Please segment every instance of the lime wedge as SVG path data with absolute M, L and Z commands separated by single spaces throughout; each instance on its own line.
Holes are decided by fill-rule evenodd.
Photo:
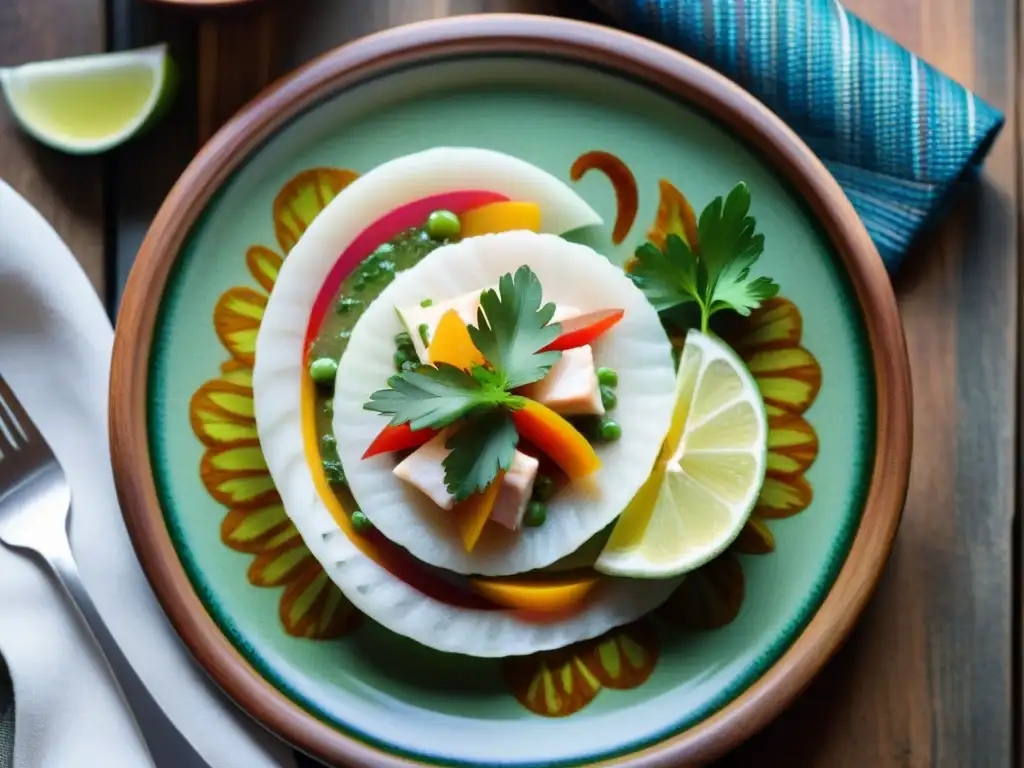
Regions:
M 654 472 L 620 517 L 605 548 L 595 563 L 595 569 L 608 574 L 641 578 L 666 578 L 696 569 L 721 553 L 737 536 L 748 519 L 765 478 L 767 426 L 763 401 L 757 386 L 741 359 L 721 340 L 692 330 L 687 337 L 677 376 L 676 403 L 671 425 Z
M 0 69 L 0 85 L 13 115 L 24 130 L 40 141 L 59 150 L 76 154 L 90 154 L 102 152 L 120 144 L 146 128 L 170 101 L 174 90 L 173 68 L 165 44 L 144 49 L 32 63 L 13 68 Z

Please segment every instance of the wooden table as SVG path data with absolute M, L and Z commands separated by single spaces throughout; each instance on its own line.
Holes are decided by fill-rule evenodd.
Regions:
M 847 6 L 1008 113 L 1008 124 L 988 160 L 985 174 L 934 236 L 921 245 L 895 282 L 907 332 L 915 390 L 915 451 L 910 493 L 896 548 L 878 593 L 844 649 L 790 711 L 722 763 L 731 766 L 1010 766 L 1020 719 L 1015 656 L 1020 627 L 1013 552 L 1021 537 L 1016 523 L 1018 322 L 1018 227 L 1021 220 L 1018 44 L 1022 33 L 1012 0 L 848 0 Z M 104 17 L 110 18 L 110 47 L 121 48 L 169 38 L 191 88 L 173 116 L 143 142 L 102 160 L 59 156 L 16 135 L 8 115 L 0 108 L 0 175 L 29 198 L 54 223 L 112 304 L 154 207 L 200 141 L 267 82 L 319 52 L 376 29 L 433 16 L 481 11 L 515 10 L 594 17 L 583 0 L 269 0 L 245 11 L 193 15 L 141 5 L 133 0 L 47 0 L 0 0 L 0 67 L 28 60 L 104 49 Z

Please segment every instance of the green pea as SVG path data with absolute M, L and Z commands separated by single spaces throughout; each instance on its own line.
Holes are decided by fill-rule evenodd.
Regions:
M 321 385 L 333 385 L 338 369 L 338 362 L 331 358 L 325 357 L 321 357 L 312 361 L 309 365 L 309 373 L 314 382 Z
M 601 401 L 606 411 L 613 410 L 617 404 L 617 396 L 614 390 L 608 386 L 600 386 Z
M 400 347 L 407 346 L 412 346 L 412 341 L 411 337 L 409 333 L 404 331 L 397 334 L 394 338 L 395 344 Z
M 438 241 L 458 238 L 461 232 L 461 223 L 457 215 L 447 210 L 437 210 L 428 215 L 425 226 L 425 230 L 432 239 Z
M 341 462 L 336 458 L 322 458 L 322 464 L 325 476 L 329 484 L 334 485 L 348 485 Z
M 550 476 L 544 475 L 538 475 L 535 481 L 533 488 L 532 497 L 538 501 L 545 502 L 551 499 L 557 490 L 555 482 Z
M 358 309 L 362 306 L 363 302 L 357 298 L 345 296 L 338 301 L 336 305 L 336 311 L 341 314 L 345 314 Z
M 404 364 L 410 361 L 411 357 L 406 351 L 405 349 L 400 347 L 394 354 L 393 359 L 396 370 L 401 370 Z
M 607 367 L 601 367 L 596 371 L 599 384 L 610 387 L 615 387 L 618 383 L 618 375 L 615 370 Z
M 432 299 L 426 298 L 420 302 L 420 306 L 423 308 L 427 308 L 432 306 L 433 302 Z
M 621 438 L 622 432 L 620 424 L 612 419 L 606 418 L 601 421 L 599 428 L 599 434 L 601 439 L 605 441 L 615 441 Z
M 352 512 L 351 521 L 353 527 L 357 533 L 366 533 L 373 529 L 373 524 L 365 514 L 361 510 L 357 509 Z
M 424 345 L 430 345 L 429 332 L 429 326 L 425 323 L 421 323 L 418 327 L 418 333 Z
M 524 518 L 524 524 L 530 527 L 538 527 L 544 524 L 546 520 L 547 511 L 547 507 L 544 502 L 536 500 L 531 500 L 528 504 Z

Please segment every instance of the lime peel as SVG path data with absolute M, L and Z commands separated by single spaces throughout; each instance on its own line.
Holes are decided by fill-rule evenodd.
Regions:
M 9 108 L 22 129 L 41 142 L 56 149 L 73 154 L 98 154 L 119 145 L 143 131 L 159 118 L 173 99 L 177 82 L 176 70 L 164 44 L 123 52 L 97 54 L 31 63 L 12 68 L 0 69 L 0 84 Z
M 672 423 L 653 474 L 622 513 L 594 568 L 609 575 L 661 579 L 688 573 L 718 556 L 734 541 L 746 523 L 763 486 L 767 463 L 767 421 L 763 401 L 755 381 L 738 355 L 721 340 L 694 330 L 688 334 L 677 376 L 676 398 Z

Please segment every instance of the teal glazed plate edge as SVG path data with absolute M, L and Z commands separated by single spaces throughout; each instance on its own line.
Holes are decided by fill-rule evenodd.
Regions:
M 826 376 L 811 422 L 854 398 L 866 423 L 822 433 L 820 461 L 808 475 L 825 507 L 831 488 L 848 515 L 836 520 L 819 580 L 809 580 L 802 612 L 789 617 L 790 632 L 765 645 L 750 677 L 722 700 L 707 698 L 697 717 L 678 717 L 652 732 L 537 758 L 508 756 L 497 747 L 487 762 L 506 765 L 607 763 L 643 766 L 701 763 L 712 760 L 761 728 L 789 704 L 840 645 L 874 588 L 895 536 L 906 490 L 910 455 L 910 383 L 902 333 L 888 277 L 862 225 L 834 180 L 795 135 L 754 99 L 725 79 L 676 52 L 624 33 L 586 24 L 542 17 L 490 15 L 420 23 L 372 36 L 327 54 L 270 89 L 218 133 L 178 181 L 151 227 L 130 277 L 118 323 L 112 379 L 110 428 L 115 474 L 129 532 L 149 579 L 176 629 L 199 662 L 240 706 L 270 730 L 323 761 L 358 765 L 483 764 L 483 752 L 448 755 L 419 747 L 414 733 L 400 739 L 382 738 L 352 710 L 340 717 L 330 711 L 331 694 L 296 677 L 293 686 L 271 667 L 288 670 L 295 637 L 265 641 L 229 613 L 243 603 L 226 596 L 249 585 L 214 574 L 204 562 L 248 561 L 236 552 L 211 554 L 207 523 L 180 513 L 191 508 L 200 446 L 182 447 L 193 379 L 168 375 L 178 369 L 179 337 L 198 334 L 181 295 L 205 310 L 201 331 L 213 337 L 209 316 L 220 291 L 248 280 L 245 248 L 231 256 L 243 266 L 204 265 L 216 290 L 211 301 L 194 283 L 196 257 L 234 244 L 219 222 L 230 217 L 239 185 L 252 190 L 258 208 L 260 180 L 277 189 L 315 168 L 317 189 L 343 184 L 343 169 L 320 166 L 351 164 L 376 144 L 385 155 L 356 169 L 363 172 L 387 157 L 388 128 L 428 114 L 374 100 L 369 84 L 398 72 L 426 70 L 471 56 L 563 61 L 594 72 L 595 81 L 612 73 L 695 112 L 693 134 L 701 135 L 701 120 L 743 146 L 775 177 L 780 192 L 758 212 L 781 243 L 790 217 L 804 216 L 807 244 L 818 242 L 838 276 L 827 278 L 846 308 L 819 307 L 794 275 L 792 299 L 813 322 L 804 326 L 805 345 L 821 357 Z M 592 730 L 606 721 L 628 731 L 650 701 L 672 702 L 672 691 L 660 670 L 638 690 L 609 690 L 577 716 L 537 720 L 551 738 L 582 738 L 578 718 Z M 405 687 L 383 668 L 410 648 L 378 629 L 359 628 L 352 653 L 369 644 L 392 648 L 394 657 L 337 656 L 373 668 L 355 682 L 401 701 Z M 363 97 L 374 109 L 374 144 L 365 142 L 355 121 L 334 144 L 326 143 L 315 114 L 332 119 L 330 102 L 352 90 L 347 105 L 354 109 Z M 518 705 L 511 699 L 490 703 L 499 673 L 480 667 L 478 691 L 453 693 L 445 717 L 462 718 L 477 695 L 497 729 Z M 834 477 L 831 458 L 847 439 L 861 449 L 866 477 Z M 300 121 L 322 151 L 272 163 Z M 852 353 L 832 361 L 816 342 L 817 323 L 848 339 Z M 499 136 L 497 147 L 554 171 L 561 158 L 541 157 Z M 663 646 L 658 664 L 668 671 L 688 670 L 683 647 Z M 616 146 L 643 182 L 645 159 Z M 286 246 L 279 228 L 249 239 Z M 779 523 L 796 541 L 813 524 Z M 287 584 L 280 606 L 284 622 L 287 596 L 303 585 L 297 579 Z M 244 605 L 279 607 L 268 593 Z M 219 378 L 221 388 L 237 385 L 238 370 Z M 556 136 L 562 114 L 554 109 L 547 126 Z M 455 114 L 464 107 L 455 96 L 446 106 Z M 721 179 L 703 180 L 721 195 Z M 336 612 L 330 621 L 336 630 L 346 620 Z M 697 178 L 699 204 L 709 199 Z M 253 175 L 268 167 L 269 181 Z M 638 221 L 650 222 L 653 206 Z M 249 259 L 249 272 L 264 286 Z M 475 127 L 488 137 L 486 121 Z M 863 379 L 866 385 L 834 383 Z M 753 574 L 771 568 L 752 565 Z

